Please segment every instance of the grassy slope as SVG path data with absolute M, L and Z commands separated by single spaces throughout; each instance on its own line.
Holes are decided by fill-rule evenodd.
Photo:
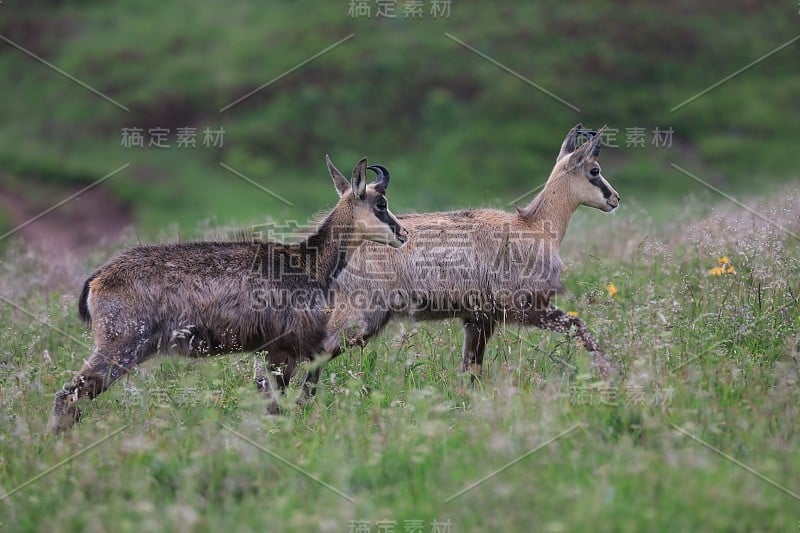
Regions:
M 797 500 L 680 433 L 673 423 L 794 492 L 800 491 L 798 348 L 800 318 L 796 275 L 800 260 L 795 244 L 745 213 L 724 207 L 716 216 L 687 225 L 688 214 L 672 229 L 651 227 L 638 216 L 601 217 L 598 213 L 582 212 L 568 235 L 568 294 L 559 305 L 582 314 L 610 353 L 624 365 L 624 380 L 611 390 L 588 374 L 585 353 L 559 336 L 507 327 L 491 342 L 484 380 L 473 389 L 455 371 L 461 336 L 455 324 L 397 325 L 365 349 L 352 352 L 327 366 L 318 400 L 297 415 L 269 421 L 251 382 L 253 357 L 246 355 L 202 361 L 161 358 L 152 361 L 85 410 L 85 419 L 70 436 L 56 440 L 43 435 L 53 391 L 80 366 L 87 349 L 48 330 L 25 315 L 3 308 L 0 404 L 0 483 L 6 491 L 122 426 L 124 431 L 0 503 L 0 523 L 28 530 L 51 528 L 119 529 L 348 530 L 350 520 L 396 520 L 400 531 L 404 520 L 451 520 L 455 530 L 734 530 L 789 530 L 797 527 Z M 89 339 L 74 313 L 74 299 L 45 291 L 51 265 L 37 265 L 34 257 L 11 255 L 5 263 L 0 290 L 82 342 Z M 578 423 L 578 429 L 447 504 L 445 500 L 463 488 Z M 796 191 L 760 209 L 774 220 L 796 228 Z M 351 502 L 233 435 L 227 425 L 353 498 Z M 720 255 L 728 255 L 737 272 L 719 277 L 707 275 Z M 611 299 L 605 288 L 612 281 L 620 293 Z
M 332 202 L 321 156 L 330 152 L 343 168 L 365 153 L 391 167 L 397 178 L 391 194 L 397 211 L 483 204 L 502 205 L 542 182 L 550 168 L 556 139 L 575 122 L 619 128 L 622 148 L 608 155 L 609 175 L 628 200 L 649 205 L 653 195 L 671 199 L 703 189 L 669 167 L 673 161 L 730 190 L 746 190 L 792 177 L 798 122 L 785 119 L 800 85 L 792 46 L 672 114 L 670 108 L 796 35 L 793 5 L 761 6 L 749 1 L 697 3 L 679 0 L 655 8 L 620 2 L 582 4 L 553 2 L 487 8 L 482 5 L 458 4 L 447 19 L 389 20 L 347 17 L 347 3 L 276 2 L 261 4 L 209 2 L 200 10 L 191 2 L 85 2 L 77 6 L 35 2 L 11 6 L 0 31 L 131 108 L 127 114 L 6 45 L 0 48 L 0 69 L 12 79 L 0 100 L 0 163 L 5 171 L 35 180 L 91 182 L 130 160 L 132 168 L 107 183 L 119 196 L 135 206 L 141 231 L 151 234 L 176 220 L 186 230 L 208 216 L 248 223 L 267 215 L 302 219 Z M 228 133 L 222 150 L 127 150 L 120 147 L 122 127 L 162 127 L 224 127 Z M 450 32 L 582 109 L 578 114 L 451 41 L 443 33 Z M 673 149 L 624 148 L 624 130 L 631 127 L 675 129 Z M 354 31 L 357 37 L 222 114 L 218 109 Z M 221 160 L 296 203 L 291 209 L 218 167 Z

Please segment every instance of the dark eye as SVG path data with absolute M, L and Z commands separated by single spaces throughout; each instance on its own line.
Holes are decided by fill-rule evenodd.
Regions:
M 387 204 L 385 201 L 381 201 L 376 205 L 376 209 L 379 211 L 386 211 L 388 208 Z
M 594 177 L 599 176 L 600 172 L 600 169 L 596 167 L 590 170 L 590 175 Z

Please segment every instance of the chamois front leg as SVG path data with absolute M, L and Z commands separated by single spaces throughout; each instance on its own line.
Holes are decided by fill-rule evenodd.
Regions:
M 278 399 L 281 393 L 277 380 L 273 372 L 271 367 L 263 363 L 257 362 L 255 368 L 255 382 L 257 391 L 267 400 L 267 413 L 273 415 L 279 414 L 280 410 Z
M 554 307 L 549 306 L 543 309 L 533 310 L 526 314 L 526 323 L 533 325 L 542 329 L 555 331 L 569 335 L 574 330 L 575 335 L 592 357 L 592 366 L 605 378 L 611 378 L 617 371 L 616 366 L 604 353 L 594 338 L 585 322 L 579 318 L 568 314 Z
M 338 357 L 343 351 L 343 345 L 347 347 L 357 346 L 364 347 L 366 344 L 366 340 L 361 333 L 355 334 L 350 338 L 343 340 L 343 334 L 337 331 L 328 334 L 323 344 L 323 350 L 327 355 L 320 356 L 312 359 L 311 366 L 306 373 L 302 385 L 300 398 L 298 400 L 299 405 L 306 405 L 316 394 L 319 381 L 324 363 Z M 355 331 L 354 327 L 351 331 Z
M 388 321 L 391 314 L 385 310 L 360 309 L 351 302 L 346 302 L 336 307 L 329 322 L 327 334 L 323 343 L 322 350 L 328 356 L 322 356 L 328 361 L 337 357 L 347 348 L 355 346 L 364 347 L 372 336 L 379 332 Z M 299 403 L 303 404 L 310 400 L 316 393 L 317 386 L 323 366 L 317 358 L 312 364 L 312 368 L 308 371 L 304 379 Z
M 317 363 L 313 360 L 311 364 L 313 368 L 308 369 L 302 384 L 301 394 L 297 401 L 298 405 L 303 406 L 309 403 L 313 399 L 316 394 L 319 380 L 321 376 L 321 365 L 316 367 Z
M 301 387 L 301 394 L 296 403 L 302 407 L 306 406 L 316 395 L 319 380 L 321 376 L 322 366 L 339 353 L 324 355 L 320 355 L 311 359 L 304 376 Z
M 464 333 L 464 340 L 462 352 L 462 361 L 460 367 L 461 372 L 470 372 L 473 382 L 481 375 L 484 355 L 487 343 L 493 332 L 495 324 L 493 320 L 488 318 L 474 318 L 464 319 L 463 323 Z
M 277 352 L 272 354 L 267 355 L 264 363 L 256 361 L 255 370 L 255 382 L 257 390 L 260 393 L 267 399 L 267 410 L 268 414 L 275 415 L 280 414 L 280 410 L 279 399 L 282 397 L 296 370 L 297 363 L 296 358 L 284 353 Z

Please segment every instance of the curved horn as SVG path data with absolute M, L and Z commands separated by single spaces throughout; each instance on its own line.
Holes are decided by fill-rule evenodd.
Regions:
M 590 140 L 586 142 L 592 142 L 591 149 L 592 149 L 591 154 L 594 158 L 598 157 L 603 140 L 603 135 L 607 129 L 606 124 L 598 130 L 588 130 L 589 139 Z
M 384 192 L 385 192 L 389 182 L 390 177 L 390 173 L 386 167 L 382 165 L 378 164 L 374 164 L 367 167 L 369 169 L 374 171 L 377 176 L 375 182 L 376 188 Z
M 586 139 L 581 145 L 582 148 L 586 144 L 585 150 L 591 150 L 591 155 L 596 158 L 599 154 L 600 148 L 602 144 L 602 136 L 606 129 L 604 125 L 600 130 L 588 129 L 578 129 L 576 133 L 585 137 Z

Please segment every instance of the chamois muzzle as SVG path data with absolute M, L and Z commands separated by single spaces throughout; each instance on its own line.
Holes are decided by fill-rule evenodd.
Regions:
M 390 227 L 392 228 L 394 239 L 388 243 L 391 247 L 396 248 L 400 248 L 407 242 L 409 238 L 409 234 L 408 230 L 404 227 L 400 225 L 399 221 L 392 215 L 390 215 L 392 222 L 389 223 Z
M 409 236 L 409 234 L 408 230 L 403 227 L 401 227 L 400 231 L 397 237 L 401 244 L 405 244 L 408 240 Z

